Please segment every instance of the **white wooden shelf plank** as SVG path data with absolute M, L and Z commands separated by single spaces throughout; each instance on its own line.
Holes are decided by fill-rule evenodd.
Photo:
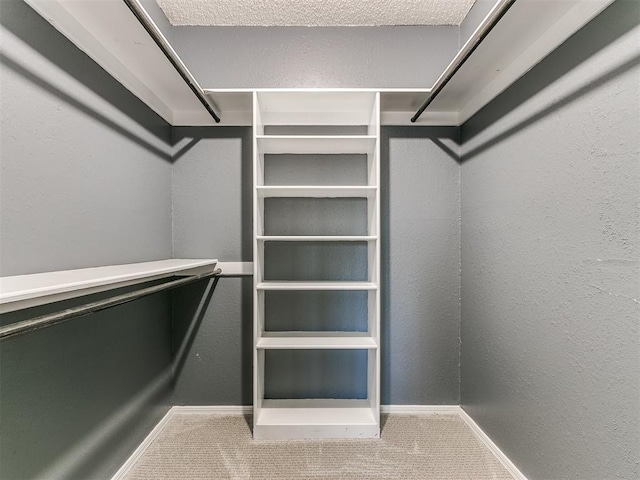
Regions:
M 258 338 L 256 346 L 259 349 L 374 349 L 378 348 L 376 340 L 369 334 L 365 332 L 265 332 L 262 336 Z
M 271 241 L 304 242 L 320 241 L 325 242 L 333 241 L 340 242 L 376 241 L 379 237 L 375 236 L 304 236 L 283 236 L 264 235 L 256 237 L 258 241 Z
M 377 284 L 370 282 L 353 282 L 345 281 L 341 282 L 331 281 L 309 281 L 305 282 L 293 281 L 265 281 L 257 284 L 256 288 L 259 290 L 309 290 L 313 291 L 326 290 L 351 290 L 360 291 L 377 290 Z
M 377 138 L 376 136 L 362 135 L 257 135 L 257 141 L 258 149 L 261 154 L 365 154 L 373 152 Z
M 270 425 L 287 426 L 299 425 L 306 426 L 313 425 L 317 426 L 328 425 L 332 426 L 347 425 L 369 425 L 376 426 L 377 422 L 374 413 L 366 400 L 303 399 L 299 400 L 264 400 L 257 421 L 257 426 Z
M 0 311 L 5 312 L 106 290 L 180 274 L 200 273 L 207 270 L 213 270 L 218 262 L 214 259 L 168 259 L 157 261 L 89 268 L 4 277 L 0 278 Z
M 256 189 L 259 198 L 274 197 L 304 197 L 327 198 L 337 198 L 341 197 L 354 198 L 373 198 L 377 191 L 377 187 L 373 186 L 258 186 Z

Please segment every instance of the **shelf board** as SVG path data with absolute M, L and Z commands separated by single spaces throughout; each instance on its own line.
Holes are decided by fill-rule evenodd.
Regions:
M 326 290 L 351 290 L 360 291 L 377 290 L 377 284 L 370 282 L 332 281 L 308 281 L 304 282 L 296 281 L 265 281 L 257 284 L 256 288 L 259 290 L 283 290 L 287 291 L 294 290 L 309 290 L 313 291 Z
M 338 438 L 378 438 L 380 433 L 379 425 L 374 411 L 367 400 L 306 399 L 299 400 L 264 400 L 254 422 L 254 439 L 261 439 Z
M 376 349 L 378 346 L 375 339 L 368 333 L 364 332 L 265 332 L 262 336 L 258 338 L 256 346 L 259 349 Z
M 372 154 L 374 151 L 377 137 L 368 135 L 257 135 L 257 141 L 258 151 L 262 154 Z
M 216 259 L 170 259 L 157 261 L 79 269 L 4 277 L 0 278 L 0 312 L 2 313 L 53 302 L 135 284 L 168 277 L 178 274 L 195 274 L 214 269 L 217 263 Z
M 377 191 L 377 187 L 373 186 L 256 186 L 257 193 L 259 198 L 276 197 L 304 197 L 327 198 L 339 198 L 343 197 L 350 198 L 373 198 Z
M 337 235 L 331 236 L 286 236 L 260 235 L 256 237 L 258 241 L 270 241 L 293 242 L 308 242 L 319 241 L 323 242 L 327 241 L 346 242 L 354 242 L 375 241 L 379 238 L 376 236 L 341 236 Z
M 376 91 L 347 89 L 341 90 L 336 89 L 330 90 L 315 89 L 304 92 L 296 89 L 283 89 L 279 91 L 261 91 L 256 94 L 261 117 L 265 125 L 368 125 L 371 120 L 371 116 L 376 96 Z

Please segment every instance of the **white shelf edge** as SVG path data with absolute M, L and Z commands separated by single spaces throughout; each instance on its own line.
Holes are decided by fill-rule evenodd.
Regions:
M 377 290 L 378 288 L 376 284 L 371 282 L 336 282 L 332 281 L 304 282 L 290 281 L 286 282 L 280 281 L 266 281 L 257 283 L 256 288 L 259 290 L 340 290 L 351 290 L 360 291 Z
M 378 187 L 374 186 L 256 186 L 258 197 L 305 197 L 328 198 L 370 198 L 376 195 Z
M 257 338 L 256 348 L 261 349 L 353 349 L 357 350 L 366 349 L 377 349 L 378 345 L 375 338 L 368 333 L 356 332 L 268 332 Z
M 263 236 L 259 235 L 255 238 L 259 241 L 307 242 L 316 241 L 337 241 L 374 241 L 378 240 L 378 236 L 279 236 L 267 235 Z
M 4 277 L 0 277 L 0 313 L 12 311 L 103 291 L 167 277 L 176 274 L 189 274 L 200 273 L 213 270 L 218 262 L 214 259 L 166 259 L 166 260 L 107 266 L 70 270 Z

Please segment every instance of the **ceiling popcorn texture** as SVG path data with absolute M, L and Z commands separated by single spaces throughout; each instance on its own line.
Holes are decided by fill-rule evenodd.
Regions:
M 177 26 L 193 25 L 206 26 L 372 26 L 395 25 L 459 25 L 476 0 L 289 0 L 156 0 L 172 25 Z

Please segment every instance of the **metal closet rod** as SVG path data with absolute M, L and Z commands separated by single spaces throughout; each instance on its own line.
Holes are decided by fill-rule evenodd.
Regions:
M 499 0 L 494 6 L 487 16 L 460 50 L 442 74 L 436 81 L 431 89 L 429 95 L 412 118 L 410 122 L 415 123 L 424 111 L 433 101 L 468 59 L 480 44 L 503 17 L 516 0 Z
M 190 276 L 116 296 L 57 312 L 14 323 L 0 327 L 0 341 L 13 337 L 62 323 L 74 318 L 82 316 L 129 302 L 163 291 L 175 288 L 207 278 L 214 277 L 213 289 L 215 289 L 220 277 L 221 269 L 218 268 L 213 271 Z
M 217 124 L 221 121 L 206 97 L 203 90 L 158 28 L 141 5 L 138 0 L 123 0 L 132 13 L 144 28 L 172 65 L 215 121 Z

